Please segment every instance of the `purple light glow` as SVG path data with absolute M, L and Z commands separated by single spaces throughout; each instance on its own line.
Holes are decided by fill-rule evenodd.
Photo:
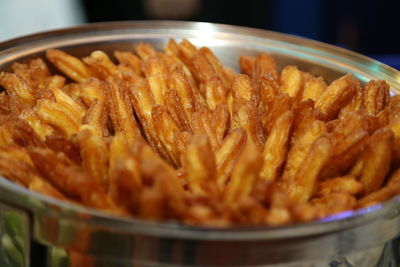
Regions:
M 320 220 L 320 222 L 327 222 L 332 221 L 339 220 L 350 217 L 354 216 L 369 213 L 378 210 L 382 208 L 382 204 L 378 204 L 371 206 L 367 207 L 357 210 L 354 211 L 352 210 L 345 211 L 331 215 Z

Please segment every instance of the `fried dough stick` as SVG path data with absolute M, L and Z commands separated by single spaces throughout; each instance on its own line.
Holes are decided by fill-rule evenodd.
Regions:
M 199 89 L 198 82 L 200 78 L 197 73 L 195 63 L 194 64 L 195 59 L 194 58 L 198 51 L 188 40 L 184 39 L 179 45 L 173 40 L 171 38 L 165 48 L 167 55 L 171 56 L 178 62 L 174 64 L 174 67 L 170 68 L 170 71 L 177 67 L 182 69 L 182 73 L 186 80 L 185 87 L 189 87 L 192 92 L 194 102 L 193 108 L 197 111 L 200 107 L 200 106 L 205 104 L 204 98 L 206 95 L 206 80 L 204 80 Z M 177 90 L 186 109 L 185 98 L 179 90 L 178 88 L 174 88 Z M 209 66 L 208 62 L 204 56 L 202 62 L 207 64 L 204 66 L 211 70 L 211 66 Z M 191 99 L 191 97 L 188 93 L 186 95 Z M 215 79 L 221 79 L 216 76 Z M 227 73 L 226 76 L 230 78 L 230 77 Z M 174 86 L 170 84 L 171 87 L 175 87 Z M 191 117 L 188 115 L 189 119 Z
M 363 184 L 355 179 L 355 177 L 351 176 L 341 176 L 343 177 L 338 177 L 329 179 L 325 181 L 319 182 L 318 187 L 316 195 L 319 196 L 328 196 L 333 193 L 347 193 L 351 195 L 357 195 L 363 192 L 364 188 Z
M 113 182 L 109 192 L 113 199 L 117 204 L 122 206 L 126 209 L 132 214 L 138 214 L 139 210 L 139 202 L 140 196 L 142 192 L 143 186 L 139 170 L 138 162 L 134 155 L 127 154 L 116 162 L 110 173 Z
M 60 104 L 51 101 L 46 99 L 38 100 L 35 108 L 35 112 L 37 116 L 48 124 L 60 130 L 64 133 L 66 137 L 70 138 L 74 134 L 78 132 L 81 121 L 81 119 L 75 116 L 68 111 L 65 107 Z
M 126 71 L 128 70 L 138 76 L 143 77 L 143 74 L 141 69 L 142 61 L 142 60 L 132 53 L 130 52 L 125 52 L 116 50 L 114 53 L 115 58 L 117 59 L 119 63 L 118 68 L 122 71 Z
M 97 181 L 97 184 L 101 185 L 105 192 L 106 191 L 109 183 L 108 178 L 108 156 L 109 152 L 106 144 L 102 136 L 97 134 L 95 128 L 89 125 L 82 125 L 77 135 L 77 138 L 80 149 L 80 153 L 82 160 L 82 166 L 84 171 Z
M 281 178 L 281 182 L 289 186 L 293 181 L 295 174 L 299 169 L 303 161 L 310 150 L 314 141 L 318 139 L 321 135 L 327 133 L 327 128 L 325 123 L 321 121 L 315 119 L 313 115 L 309 113 L 305 112 L 296 114 L 298 123 L 294 127 L 292 145 L 288 153 L 285 166 L 284 171 Z
M 196 52 L 197 50 L 195 46 L 187 40 L 183 39 L 181 43 L 177 44 L 174 39 L 170 39 L 165 47 L 165 51 L 167 55 L 173 55 L 180 59 L 185 66 L 186 66 L 192 73 L 194 69 L 191 61 L 193 56 Z
M 289 110 L 283 114 L 276 120 L 271 132 L 266 141 L 262 152 L 263 162 L 260 174 L 260 178 L 265 180 L 274 181 L 280 176 L 280 172 L 283 165 L 286 159 L 288 150 L 294 116 L 293 112 Z
M 59 75 L 51 76 L 50 72 L 42 58 L 36 58 L 32 60 L 27 64 L 19 63 L 13 63 L 12 68 L 13 72 L 19 76 L 27 82 L 34 90 L 34 91 L 47 88 L 52 86 L 53 88 L 56 83 L 59 87 L 64 86 L 65 78 Z
M 61 135 L 55 134 L 54 134 L 46 136 L 45 142 L 48 148 L 52 150 L 56 153 L 62 153 L 66 156 L 67 156 L 69 160 L 78 165 L 80 165 L 82 161 L 78 144 L 77 143 L 74 139 L 70 141 L 70 140 L 65 137 Z
M 212 126 L 215 130 L 215 135 L 218 143 L 222 143 L 222 141 L 230 129 L 230 123 L 231 119 L 230 114 L 228 107 L 224 104 L 219 104 L 221 105 L 217 105 L 213 112 L 213 115 L 211 120 L 211 124 Z
M 32 168 L 32 171 L 35 171 L 34 165 L 32 161 L 26 148 L 19 146 L 21 145 L 12 144 L 10 145 L 6 145 L 0 146 L 0 155 L 11 160 L 13 160 L 21 162 Z M 27 178 L 31 177 L 28 174 Z
M 332 143 L 334 152 L 331 160 L 329 163 L 324 169 L 321 175 L 323 179 L 344 175 L 356 162 L 363 151 L 367 142 L 369 134 L 374 132 L 377 127 L 377 123 L 373 121 L 370 122 L 371 117 L 360 111 L 354 112 L 341 112 L 339 118 L 328 123 L 328 127 L 330 130 Z
M 313 219 L 320 219 L 332 215 L 348 210 L 354 209 L 357 203 L 356 199 L 353 195 L 346 193 L 340 192 L 342 193 L 332 193 L 326 196 L 324 196 L 311 200 L 310 203 L 316 210 L 316 218 Z
M 280 79 L 280 84 L 282 92 L 286 93 L 290 96 L 294 98 L 296 102 L 299 102 L 302 96 L 304 88 L 304 81 L 303 74 L 296 66 L 292 66 L 290 65 L 285 67 L 282 71 Z
M 109 99 L 108 100 L 108 108 L 110 115 L 111 121 L 115 132 L 122 132 L 125 136 L 129 144 L 136 138 L 140 137 L 140 131 L 136 122 L 134 115 L 132 106 L 129 98 L 128 93 L 127 85 L 121 80 L 115 78 L 111 78 L 107 80 L 108 89 L 107 91 Z
M 10 145 L 15 144 L 12 134 L 11 135 L 10 131 L 7 126 L 3 124 L 4 125 L 0 125 L 0 145 Z
M 146 138 L 154 150 L 158 152 L 161 157 L 168 160 L 168 155 L 166 150 L 161 145 L 156 133 L 155 126 L 152 119 L 152 112 L 155 101 L 151 92 L 148 84 L 143 80 L 132 79 L 128 81 L 131 86 L 128 92 L 131 103 L 143 129 Z
M 65 85 L 66 78 L 60 75 L 51 75 L 51 74 L 46 64 L 42 58 L 35 58 L 29 62 L 29 64 L 14 63 L 12 66 L 13 72 L 25 80 L 32 88 L 34 94 L 41 90 L 45 90 L 48 88 L 58 87 L 59 89 Z
M 40 137 L 35 131 L 28 123 L 21 119 L 10 116 L 6 122 L 5 123 L 7 126 L 12 137 L 14 143 L 19 145 L 23 147 L 43 147 L 41 148 L 47 147 L 43 139 L 40 138 Z
M 388 110 L 389 116 L 388 120 L 389 122 L 393 122 L 399 120 L 400 118 L 400 95 L 395 95 L 390 98 L 389 105 L 385 108 Z
M 140 140 L 137 140 L 132 149 L 132 153 L 139 156 L 139 167 L 142 180 L 145 185 L 140 196 L 139 205 L 139 216 L 140 216 L 146 219 L 154 219 L 158 220 L 162 218 L 166 219 L 173 218 L 178 219 L 183 218 L 188 211 L 185 201 L 184 190 L 173 169 L 173 168 L 160 159 L 152 150 L 149 146 Z
M 174 122 L 171 117 L 163 106 L 155 105 L 152 110 L 152 117 L 153 125 L 155 125 L 155 129 L 158 139 L 163 147 L 164 151 L 167 151 L 168 159 L 173 166 L 177 167 L 181 166 L 180 157 L 180 152 L 178 146 L 175 144 L 181 143 L 185 143 L 185 139 Z
M 104 80 L 110 77 L 115 76 L 119 74 L 119 70 L 117 66 L 113 63 L 106 53 L 100 50 L 96 50 L 91 53 L 89 57 L 85 57 L 82 59 L 84 63 L 86 63 L 92 73 L 95 73 L 95 76 L 100 78 L 100 79 Z
M 77 126 L 80 125 L 82 119 L 86 112 L 86 108 L 83 104 L 79 103 L 67 94 L 60 89 L 56 88 L 51 88 L 53 89 L 49 90 L 53 97 L 46 99 L 41 99 L 36 102 L 36 112 L 39 117 L 50 124 L 51 124 L 48 120 L 52 121 L 51 116 L 48 112 L 57 110 L 64 115 L 65 120 L 67 117 L 74 122 Z M 55 123 L 59 128 L 62 123 L 61 120 L 61 114 L 60 115 L 57 120 L 53 120 L 52 123 Z M 68 135 L 70 131 L 61 127 Z M 43 103 L 47 103 L 48 107 L 43 105 Z M 56 103 L 51 103 L 54 101 Z
M 31 159 L 27 150 L 17 145 L 11 145 L 7 146 L 0 146 L 0 175 L 2 175 L 8 179 L 24 186 L 28 188 L 34 192 L 42 194 L 63 200 L 68 200 L 61 192 L 56 189 L 42 177 L 38 174 Z
M 239 63 L 241 70 L 241 72 L 251 77 L 253 77 L 253 73 L 255 72 L 255 65 L 256 57 L 254 56 L 240 55 L 239 59 Z
M 181 132 L 193 133 L 192 132 L 190 120 L 190 117 L 187 117 L 184 107 L 183 107 L 181 99 L 176 90 L 170 88 L 166 93 L 165 97 L 164 95 L 165 101 L 165 105 L 171 117 Z
M 75 165 L 71 165 L 49 149 L 37 148 L 33 148 L 29 150 L 29 154 L 40 174 L 44 177 L 56 188 L 62 192 L 68 197 L 77 199 L 86 205 L 114 213 L 121 214 L 121 211 L 106 194 L 98 183 L 90 176 L 83 172 Z
M 214 110 L 218 104 L 227 104 L 228 102 L 228 92 L 226 88 L 223 85 L 221 81 L 218 77 L 213 77 L 207 81 L 205 85 L 205 96 L 207 105 L 210 110 Z
M 18 118 L 25 121 L 26 122 L 31 126 L 36 133 L 38 135 L 39 135 L 42 140 L 45 140 L 46 135 L 50 135 L 54 132 L 54 128 L 47 124 L 42 120 L 38 117 L 32 109 L 26 109 L 19 114 Z
M 252 88 L 250 84 L 250 79 L 246 76 L 240 76 L 240 75 L 235 78 L 234 82 L 234 86 L 232 91 L 233 95 L 233 128 L 240 127 L 246 130 L 248 138 L 252 139 L 252 140 L 256 145 L 259 150 L 261 150 L 264 144 L 265 140 L 264 130 L 260 116 L 258 106 L 258 98 L 256 92 Z
M 389 104 L 390 94 L 390 86 L 384 81 L 369 81 L 366 85 L 363 91 L 363 106 L 367 114 L 372 116 L 376 116 L 380 112 Z
M 193 56 L 197 53 L 197 48 L 191 43 L 187 40 L 183 39 L 181 43 L 177 44 L 173 39 L 170 39 L 165 48 L 165 52 L 169 55 L 173 55 L 180 59 L 184 66 L 190 71 L 190 75 L 187 74 L 190 80 L 191 84 L 195 86 L 193 89 L 197 88 L 197 81 L 194 79 L 198 79 L 194 65 L 192 61 Z
M 225 226 L 229 224 L 228 220 L 229 212 L 221 202 L 223 191 L 220 190 L 217 184 L 217 170 L 215 154 L 210 143 L 210 138 L 205 134 L 195 134 L 190 139 L 186 150 L 183 154 L 183 168 L 176 172 L 182 184 L 188 189 L 186 196 L 186 200 L 189 206 L 184 222 L 193 225 Z
M 246 144 L 244 146 L 233 169 L 231 174 L 231 178 L 226 187 L 226 190 L 224 196 L 224 200 L 227 206 L 231 208 L 235 209 L 240 202 L 249 197 L 259 177 L 259 173 L 262 166 L 262 158 L 261 153 L 256 150 L 255 144 L 251 140 L 247 140 Z
M 27 108 L 31 108 L 35 105 L 35 100 L 33 90 L 25 80 L 15 74 L 6 72 L 0 72 L 0 85 L 4 87 L 10 97 L 13 97 L 24 106 Z
M 230 174 L 238 159 L 238 157 L 243 146 L 246 142 L 246 134 L 244 130 L 240 128 L 238 128 L 231 131 L 224 139 L 220 147 L 215 153 L 217 168 L 217 181 L 218 185 L 221 189 L 225 188 L 227 182 Z
M 136 52 L 142 60 L 147 60 L 157 55 L 157 51 L 155 49 L 151 44 L 147 43 L 140 43 L 136 45 L 135 50 Z
M 201 47 L 198 51 L 198 56 L 200 56 L 205 57 L 205 58 L 208 62 L 212 68 L 213 70 L 214 75 L 218 76 L 221 80 L 223 84 L 226 88 L 230 88 L 231 87 L 231 83 L 230 78 L 225 71 L 223 66 L 222 64 L 216 56 L 209 48 L 205 47 Z
M 107 107 L 105 103 L 101 100 L 97 99 L 94 99 L 91 103 L 88 110 L 82 120 L 82 124 L 86 124 L 91 126 L 97 135 L 103 137 L 109 136 L 109 131 L 107 126 L 108 122 L 108 116 Z
M 304 89 L 302 95 L 302 100 L 313 99 L 311 100 L 316 101 L 322 94 L 325 90 L 326 90 L 327 86 L 323 78 L 321 77 L 312 77 L 311 79 L 305 82 Z
M 324 169 L 321 174 L 321 178 L 324 179 L 331 178 L 336 176 L 345 174 L 357 161 L 359 157 L 362 153 L 367 143 L 368 137 L 368 133 L 365 131 L 359 131 L 352 133 L 339 141 L 341 143 L 333 144 L 333 155 L 330 161 Z
M 11 111 L 10 108 L 10 98 L 8 94 L 4 91 L 2 92 L 0 92 L 0 114 L 4 116 L 5 115 L 9 115 Z
M 354 167 L 351 173 L 357 176 L 364 186 L 364 194 L 368 194 L 373 192 L 379 189 L 383 183 L 386 176 L 390 170 L 390 166 L 392 154 L 393 138 L 392 132 L 388 129 L 383 128 L 378 130 L 369 138 L 367 146 L 361 157 Z M 358 166 L 362 167 L 357 171 Z
M 230 77 L 225 71 L 221 63 L 213 53 L 207 47 L 203 47 L 196 51 L 192 58 L 192 63 L 195 70 L 196 78 L 199 82 L 199 89 L 203 97 L 206 95 L 206 86 L 208 81 L 215 78 L 219 79 L 224 87 L 228 90 L 231 88 L 231 82 Z
M 60 89 L 74 100 L 79 102 L 80 103 L 84 106 L 85 103 L 81 95 L 82 93 L 82 87 L 80 83 L 68 83 Z M 54 101 L 54 95 L 51 90 L 42 90 L 38 92 L 43 92 L 43 95 L 38 96 L 38 99 L 47 99 L 53 101 Z
M 348 104 L 356 93 L 356 89 L 359 85 L 359 83 L 352 74 L 348 74 L 332 82 L 315 102 L 315 106 L 319 119 L 324 121 L 328 121 L 336 118 L 341 108 L 342 108 Z
M 187 78 L 192 90 L 197 91 L 198 89 L 198 85 L 196 80 L 192 73 L 193 66 L 191 64 L 191 60 L 183 60 L 184 55 L 181 54 L 179 45 L 172 39 L 170 39 L 164 49 L 165 53 L 166 54 L 159 54 L 159 56 L 162 55 L 165 62 L 169 67 L 170 65 L 170 70 L 176 67 L 182 68 L 183 73 L 184 73 Z M 186 65 L 190 63 L 191 66 Z
M 257 90 L 258 89 L 254 86 L 253 86 L 252 82 L 249 76 L 241 74 L 239 74 L 234 78 L 232 86 L 232 94 L 234 103 L 238 99 L 242 98 L 252 103 L 252 105 L 256 106 L 257 107 L 259 103 L 259 98 Z
M 161 105 L 164 104 L 164 97 L 167 91 L 168 86 L 167 85 L 167 79 L 168 75 L 167 68 L 165 64 L 162 59 L 156 57 L 152 57 L 144 62 L 144 70 L 145 76 L 149 85 L 155 104 Z
M 257 55 L 255 59 L 253 67 L 254 73 L 252 73 L 252 75 L 253 79 L 257 81 L 264 77 L 267 77 L 277 81 L 279 78 L 279 76 L 276 62 L 274 58 L 268 54 L 264 53 L 260 53 L 262 54 Z M 246 61 L 246 59 L 243 60 Z
M 0 156 L 0 174 L 10 180 L 16 183 L 24 186 L 28 188 L 34 192 L 42 194 L 63 200 L 67 200 L 67 197 L 66 197 L 38 174 L 33 166 L 25 161 L 19 160 L 14 157 L 10 157 L 1 151 Z
M 358 200 L 357 206 L 360 207 L 365 207 L 377 204 L 389 199 L 394 196 L 400 193 L 400 169 L 397 169 L 391 176 L 385 186 L 384 186 L 378 190 L 371 193 Z
M 108 193 L 115 202 L 116 203 L 124 207 L 132 214 L 137 214 L 139 207 L 139 199 L 143 184 L 142 183 L 137 155 L 132 154 L 123 134 L 119 133 L 112 138 L 109 150 L 109 173 L 108 171 L 109 180 Z
M 209 139 L 206 135 L 193 135 L 190 140 L 186 151 L 184 155 L 184 167 L 187 173 L 187 179 L 189 190 L 196 195 L 208 197 L 215 200 L 218 198 L 219 192 L 216 183 L 216 166 L 214 153 L 213 153 Z
M 237 126 L 245 129 L 248 137 L 250 139 L 255 143 L 257 148 L 261 151 L 263 148 L 265 142 L 265 138 L 264 131 L 260 117 L 258 114 L 258 110 L 257 106 L 253 106 L 250 102 L 242 98 L 235 102 L 234 112 L 234 116 L 233 120 L 237 122 Z M 232 126 L 235 127 L 235 124 Z
M 50 49 L 46 51 L 46 56 L 49 61 L 68 77 L 77 82 L 82 82 L 87 79 L 92 77 L 92 74 L 85 64 L 79 59 L 71 55 L 60 50 L 54 49 Z
M 103 81 L 101 81 L 96 78 L 92 78 L 88 79 L 84 82 L 79 84 L 80 88 L 80 96 L 85 104 L 89 107 L 93 100 L 98 99 L 102 101 L 106 101 L 106 83 Z
M 86 107 L 83 107 L 85 106 L 79 104 L 69 96 L 61 90 L 53 87 L 52 91 L 55 97 L 55 101 L 66 109 L 73 117 L 77 119 L 80 123 L 82 119 L 86 112 Z
M 192 125 L 193 133 L 198 134 L 204 134 L 208 136 L 212 147 L 213 151 L 215 151 L 219 148 L 221 144 L 221 140 L 218 138 L 216 130 L 213 126 L 212 116 L 211 112 L 208 108 L 204 106 L 199 111 L 195 112 L 192 116 Z
M 290 197 L 297 203 L 304 203 L 308 201 L 311 197 L 316 189 L 316 185 L 319 174 L 321 170 L 331 157 L 332 153 L 332 146 L 327 136 L 321 136 L 314 141 L 311 147 L 306 156 L 297 170 L 294 177 L 294 184 L 288 187 L 288 192 Z
M 272 88 L 267 90 L 271 93 L 269 95 L 261 98 L 263 104 L 266 109 L 261 118 L 265 135 L 267 135 L 270 133 L 275 122 L 282 114 L 289 110 L 293 108 L 294 99 L 285 93 L 279 93 L 275 95 Z M 263 97 L 263 94 L 259 95 Z
M 175 89 L 178 95 L 183 106 L 183 108 L 187 118 L 190 119 L 192 115 L 198 108 L 199 103 L 197 102 L 196 95 L 196 91 L 194 91 L 190 84 L 190 81 L 187 75 L 186 76 L 182 68 L 183 67 L 176 66 L 170 71 L 168 83 L 169 87 Z

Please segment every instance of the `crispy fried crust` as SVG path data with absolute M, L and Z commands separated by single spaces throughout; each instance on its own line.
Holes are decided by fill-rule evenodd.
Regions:
M 4 87 L 8 94 L 9 95 L 15 97 L 20 103 L 28 108 L 29 107 L 33 107 L 35 103 L 35 99 L 33 94 L 33 90 L 25 80 L 13 73 L 1 72 L 0 75 L 0 85 Z
M 242 150 L 238 158 L 238 160 L 232 171 L 231 178 L 226 188 L 224 199 L 228 206 L 234 207 L 240 202 L 251 194 L 254 185 L 259 177 L 259 173 L 262 165 L 262 160 L 261 153 L 257 151 L 254 142 L 247 142 L 245 146 Z
M 358 82 L 351 74 L 348 74 L 332 82 L 320 96 L 315 103 L 316 110 L 319 118 L 325 121 L 335 119 L 341 109 L 349 103 L 355 94 Z
M 101 188 L 101 186 L 97 183 L 88 175 L 82 172 L 77 166 L 69 164 L 49 149 L 34 148 L 29 150 L 29 154 L 40 174 L 47 178 L 52 185 L 69 197 L 78 199 L 85 204 L 93 207 L 102 208 L 110 212 L 118 212 L 118 209 L 112 201 Z
M 364 193 L 368 194 L 379 189 L 383 182 L 390 169 L 391 158 L 392 154 L 391 150 L 393 142 L 393 135 L 391 131 L 387 129 L 380 129 L 374 133 L 371 137 L 367 146 L 360 160 L 363 166 L 361 172 L 359 179 L 364 185 Z
M 107 146 L 102 136 L 97 134 L 95 128 L 89 125 L 82 125 L 78 134 L 77 135 L 81 158 L 82 158 L 82 166 L 85 172 L 89 174 L 100 185 L 106 190 L 108 183 L 108 159 L 109 159 Z
M 197 195 L 204 196 L 210 195 L 214 199 L 218 198 L 218 189 L 216 185 L 217 170 L 216 167 L 215 158 L 209 139 L 206 135 L 196 135 L 191 138 L 188 146 L 186 151 L 184 155 L 184 165 L 186 168 L 187 175 L 188 187 L 193 193 Z
M 330 158 L 332 154 L 332 146 L 329 140 L 329 138 L 324 135 L 314 141 L 310 149 L 302 162 L 300 167 L 296 171 L 293 184 L 289 185 L 287 190 L 290 196 L 295 202 L 300 203 L 305 203 L 310 199 L 314 192 L 316 188 L 316 183 L 318 179 L 321 170 Z
M 217 180 L 219 187 L 224 187 L 234 166 L 243 145 L 246 141 L 246 133 L 242 129 L 238 128 L 231 131 L 229 135 L 224 139 L 222 144 L 220 148 L 216 152 L 216 160 L 218 177 Z
M 129 143 L 140 136 L 140 132 L 136 121 L 134 117 L 133 109 L 129 98 L 127 89 L 126 84 L 122 81 L 118 79 L 109 79 L 107 83 L 108 87 L 108 101 L 107 101 L 110 114 L 111 121 L 115 132 L 121 132 L 125 135 L 127 140 Z
M 312 77 L 312 78 L 305 82 L 304 89 L 302 95 L 302 100 L 312 99 L 312 100 L 316 101 L 322 94 L 326 89 L 328 87 L 322 77 Z
M 303 74 L 296 66 L 292 66 L 290 65 L 285 67 L 282 71 L 280 79 L 281 88 L 282 92 L 286 93 L 298 101 L 300 100 L 303 93 L 304 87 L 304 81 Z
M 47 59 L 53 64 L 62 72 L 66 75 L 73 80 L 77 82 L 82 82 L 93 76 L 85 64 L 79 59 L 60 50 L 51 49 L 46 51 L 46 55 Z
M 276 120 L 274 125 L 265 143 L 262 154 L 263 158 L 263 162 L 260 174 L 261 179 L 272 181 L 277 179 L 280 175 L 281 168 L 286 160 L 294 117 L 293 112 L 289 110 L 283 114 Z

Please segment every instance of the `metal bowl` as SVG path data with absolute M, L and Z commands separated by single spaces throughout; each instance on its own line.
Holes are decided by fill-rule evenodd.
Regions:
M 172 222 L 158 223 L 132 218 L 115 217 L 93 209 L 56 200 L 30 191 L 0 177 L 0 265 L 19 266 L 299 266 L 399 266 L 398 259 L 400 255 L 397 237 L 400 231 L 400 197 L 396 197 L 382 204 L 360 210 L 345 212 L 314 222 L 278 227 L 264 227 L 215 229 L 211 228 L 192 227 Z M 353 52 L 319 42 L 263 30 L 216 24 L 191 22 L 149 21 L 142 22 L 97 23 L 27 36 L 0 43 L 0 70 L 9 70 L 11 63 L 42 55 L 47 48 L 59 48 L 78 56 L 83 56 L 98 48 L 110 53 L 113 49 L 128 50 L 137 42 L 149 42 L 161 49 L 170 38 L 187 38 L 199 47 L 205 45 L 212 48 L 225 65 L 238 69 L 238 57 L 242 54 L 250 55 L 266 51 L 275 57 L 280 68 L 288 64 L 296 64 L 300 69 L 325 77 L 329 82 L 348 71 L 364 82 L 373 79 L 384 79 L 390 84 L 393 94 L 400 88 L 400 72 L 381 63 Z

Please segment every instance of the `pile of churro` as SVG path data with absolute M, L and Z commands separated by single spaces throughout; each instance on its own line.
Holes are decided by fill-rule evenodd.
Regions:
M 57 49 L 48 50 L 45 57 L 14 63 L 11 72 L 0 73 L 0 85 L 5 89 L 0 94 L 0 175 L 35 192 L 73 203 L 77 203 L 115 214 L 159 221 L 177 221 L 185 224 L 222 227 L 234 225 L 279 225 L 316 220 L 341 212 L 373 205 L 391 198 L 400 192 L 400 97 L 390 95 L 389 85 L 383 81 L 371 81 L 363 85 L 349 73 L 328 84 L 324 79 L 290 65 L 280 70 L 272 56 L 265 52 L 255 56 L 238 55 L 241 74 L 224 65 L 208 47 L 197 48 L 187 40 L 170 40 L 162 51 L 158 51 L 149 43 L 139 43 L 130 51 L 115 51 L 111 56 L 98 49 L 82 59 Z

